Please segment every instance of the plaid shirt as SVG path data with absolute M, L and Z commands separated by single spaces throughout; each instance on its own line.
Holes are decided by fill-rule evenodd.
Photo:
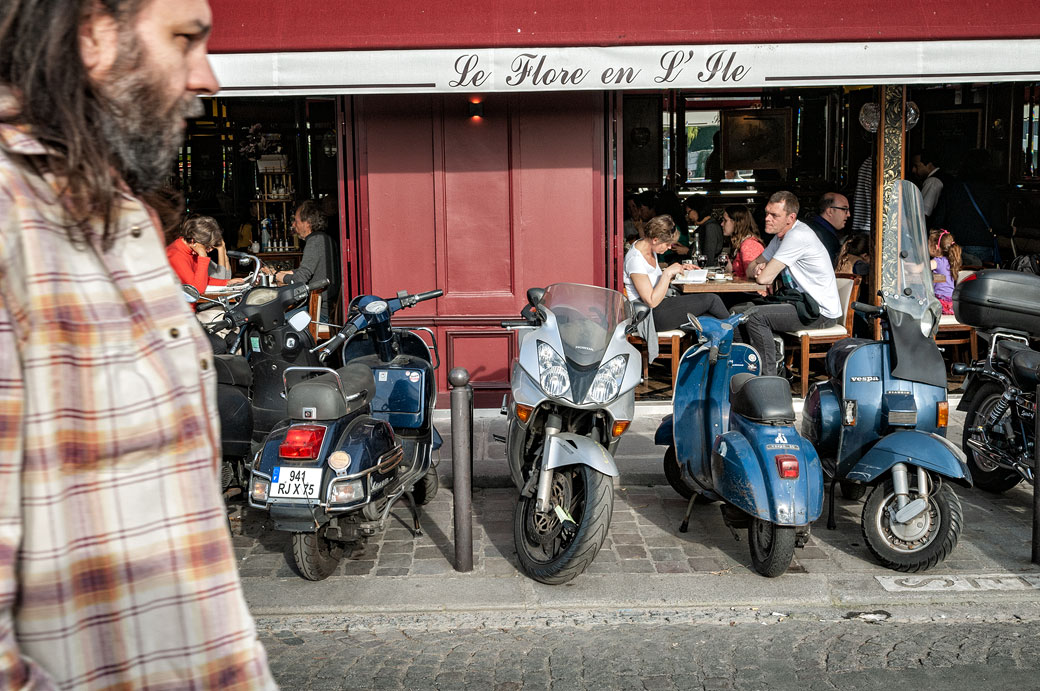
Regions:
M 56 205 L 57 181 L 25 173 L 0 152 L 0 688 L 53 688 L 250 689 L 275 687 L 237 576 L 218 479 L 219 434 L 211 350 L 171 271 L 153 213 L 137 199 L 125 194 L 117 210 L 118 237 L 109 251 L 101 250 L 99 222 L 83 247 L 70 244 Z M 47 151 L 22 128 L 0 124 L 2 149 L 29 156 L 44 156 Z M 0 111 L 11 102 L 0 91 Z

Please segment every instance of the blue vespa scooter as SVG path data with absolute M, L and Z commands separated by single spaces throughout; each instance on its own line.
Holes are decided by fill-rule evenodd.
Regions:
M 790 387 L 783 377 L 757 375 L 761 365 L 758 353 L 749 345 L 732 342 L 735 327 L 748 317 L 746 312 L 724 320 L 691 317 L 689 327 L 698 334 L 698 343 L 684 352 L 677 371 L 673 399 L 673 414 L 663 419 L 654 439 L 658 445 L 668 445 L 663 462 L 670 484 L 690 500 L 680 532 L 686 532 L 694 503 L 699 500 L 720 501 L 723 517 L 730 530 L 747 529 L 753 568 L 763 576 L 776 577 L 787 571 L 796 548 L 807 543 L 811 523 L 822 513 L 823 479 L 820 461 L 813 446 L 800 437 L 794 426 L 795 418 Z
M 806 399 L 801 430 L 821 454 L 826 474 L 831 480 L 828 527 L 834 528 L 834 491 L 837 485 L 847 499 L 858 499 L 872 488 L 862 510 L 862 531 L 870 551 L 885 567 L 910 573 L 925 570 L 944 560 L 956 545 L 963 525 L 961 506 L 948 481 L 971 487 L 971 478 L 963 451 L 945 438 L 948 415 L 945 365 L 934 339 L 941 309 L 933 291 L 920 191 L 910 182 L 892 182 L 889 226 L 899 230 L 884 240 L 880 260 L 884 269 L 880 306 L 852 303 L 851 307 L 864 316 L 881 320 L 883 338 L 879 341 L 852 338 L 837 342 L 827 354 L 828 381 L 812 386 Z

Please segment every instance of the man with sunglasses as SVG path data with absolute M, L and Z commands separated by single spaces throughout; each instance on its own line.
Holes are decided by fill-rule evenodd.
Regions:
M 806 221 L 826 248 L 831 260 L 832 266 L 836 263 L 841 244 L 841 233 L 850 218 L 850 208 L 848 199 L 843 195 L 829 191 L 821 197 L 818 203 L 818 214 Z

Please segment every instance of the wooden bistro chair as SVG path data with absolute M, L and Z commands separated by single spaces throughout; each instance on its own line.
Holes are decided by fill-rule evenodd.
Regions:
M 684 352 L 693 342 L 692 335 L 680 329 L 657 332 L 659 351 L 658 358 L 669 360 L 671 367 L 671 385 L 673 389 L 680 360 Z M 649 361 L 646 341 L 638 335 L 628 335 L 628 341 L 641 350 L 642 364 L 642 374 L 644 381 L 648 379 L 648 371 Z
M 813 329 L 807 329 L 786 333 L 795 337 L 795 341 L 787 351 L 786 364 L 789 369 L 793 365 L 794 350 L 800 351 L 800 360 L 799 371 L 801 383 L 801 397 L 807 396 L 810 364 L 811 359 L 824 358 L 831 345 L 840 340 L 852 335 L 854 311 L 850 309 L 850 304 L 857 299 L 861 279 L 859 275 L 839 273 L 836 277 L 837 288 L 842 308 L 842 317 L 833 327 Z M 827 346 L 821 350 L 813 351 L 813 346 Z

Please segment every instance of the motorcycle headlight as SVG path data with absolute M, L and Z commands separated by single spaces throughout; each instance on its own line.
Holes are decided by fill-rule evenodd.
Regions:
M 566 365 L 562 357 L 547 343 L 539 342 L 537 349 L 539 372 L 539 382 L 542 389 L 550 396 L 558 398 L 566 394 L 570 389 L 570 383 Z
M 616 397 L 620 391 L 627 364 L 627 355 L 618 355 L 607 362 L 600 367 L 585 398 L 585 403 L 605 403 Z

